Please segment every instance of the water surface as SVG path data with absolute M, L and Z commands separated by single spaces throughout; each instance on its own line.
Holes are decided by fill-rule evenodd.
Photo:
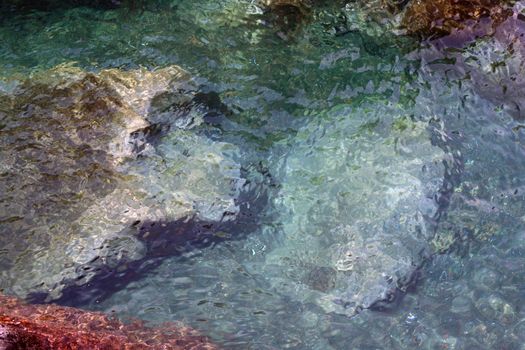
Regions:
M 290 31 L 282 28 L 251 1 L 234 0 L 218 1 L 154 1 L 135 9 L 56 8 L 51 11 L 14 12 L 1 18 L 0 91 L 11 92 L 16 80 L 66 63 L 95 73 L 107 68 L 156 70 L 176 64 L 191 74 L 197 89 L 218 112 L 205 117 L 202 123 L 164 135 L 158 142 L 161 163 L 192 150 L 196 165 L 181 171 L 208 171 L 206 181 L 214 181 L 213 170 L 198 162 L 199 152 L 214 152 L 220 144 L 220 154 L 240 168 L 231 176 L 244 178 L 241 192 L 236 199 L 240 216 L 209 228 L 212 238 L 183 248 L 153 253 L 129 268 L 138 271 L 116 281 L 101 279 L 69 289 L 57 302 L 112 313 L 124 319 L 138 317 L 153 323 L 180 320 L 197 329 L 228 349 L 418 349 L 522 349 L 525 338 L 523 274 L 525 262 L 524 231 L 524 135 L 520 108 L 523 102 L 523 44 L 504 34 L 480 38 L 462 48 L 444 49 L 439 45 L 393 34 L 392 23 L 355 6 L 322 6 L 312 18 Z M 135 171 L 147 173 L 160 165 L 139 159 Z M 205 150 L 179 145 L 195 137 Z M 515 21 L 513 32 L 522 30 L 521 21 Z

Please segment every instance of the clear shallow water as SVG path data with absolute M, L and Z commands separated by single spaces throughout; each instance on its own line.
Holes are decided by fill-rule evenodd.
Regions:
M 240 150 L 232 157 L 242 165 L 244 175 L 250 182 L 244 200 L 246 217 L 216 233 L 221 242 L 195 247 L 180 255 L 163 258 L 115 291 L 107 282 L 77 288 L 73 297 L 61 299 L 62 303 L 159 322 L 179 319 L 204 332 L 227 348 L 369 349 L 448 348 L 467 349 L 520 348 L 523 341 L 523 215 L 523 133 L 516 107 L 522 103 L 519 74 L 523 72 L 520 50 L 506 51 L 505 38 L 482 39 L 462 50 L 444 51 L 450 60 L 441 60 L 442 51 L 390 34 L 388 23 L 366 22 L 361 12 L 345 9 L 347 20 L 342 22 L 339 8 L 327 8 L 286 41 L 251 2 L 229 1 L 220 3 L 184 1 L 152 4 L 137 12 L 77 8 L 3 18 L 0 32 L 5 41 L 0 52 L 0 64 L 5 80 L 73 60 L 82 69 L 161 67 L 176 63 L 193 75 L 203 91 L 217 93 L 229 112 L 199 126 L 197 131 L 212 140 L 231 143 Z M 372 271 L 386 277 L 420 276 L 417 286 L 407 283 L 408 295 L 399 294 L 394 302 L 356 313 L 355 287 Z M 345 36 L 333 35 L 340 22 L 357 29 Z M 504 80 L 516 92 L 510 99 L 501 91 Z M 365 244 L 358 242 L 364 232 L 373 238 Z M 348 252 L 357 253 L 358 260 L 348 259 Z M 0 88 L 10 90 L 8 82 Z

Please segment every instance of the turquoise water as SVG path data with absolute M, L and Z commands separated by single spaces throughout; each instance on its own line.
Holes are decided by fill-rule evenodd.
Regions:
M 322 6 L 294 29 L 285 28 L 252 1 L 232 0 L 224 1 L 160 1 L 109 10 L 84 7 L 55 8 L 51 11 L 7 12 L 0 21 L 0 92 L 10 94 L 19 80 L 65 63 L 95 73 L 112 67 L 129 72 L 141 68 L 156 70 L 176 65 L 190 73 L 196 91 L 203 94 L 204 108 L 215 110 L 194 126 L 183 125 L 153 142 L 158 155 L 125 165 L 128 172 L 144 174 L 165 192 L 194 187 L 192 201 L 211 208 L 203 188 L 233 186 L 237 215 L 231 220 L 215 220 L 208 209 L 200 209 L 200 219 L 213 225 L 170 223 L 159 229 L 161 239 L 149 241 L 116 275 L 100 273 L 86 283 L 74 283 L 46 300 L 115 314 L 124 319 L 138 317 L 155 324 L 165 321 L 181 321 L 201 331 L 226 348 L 245 349 L 522 349 L 525 338 L 524 289 L 524 147 L 523 118 L 524 96 L 523 23 L 516 19 L 495 36 L 480 38 L 462 48 L 443 48 L 443 41 L 424 42 L 394 34 L 395 18 L 358 4 Z M 184 245 L 172 238 L 178 227 L 205 232 L 205 238 Z M 177 180 L 156 183 L 156 173 L 169 177 L 194 172 L 201 182 Z M 223 157 L 228 176 L 200 157 Z M 2 221 L 4 236 L 12 232 L 8 221 Z M 13 276 L 18 282 L 28 278 L 22 270 Z M 2 129 L 14 122 L 1 114 Z M 12 201 L 7 189 L 1 203 Z M 162 171 L 164 164 L 170 164 L 174 172 Z M 221 191 L 217 203 L 228 202 Z M 5 255 L 0 262 L 15 265 Z M 191 160 L 178 167 L 184 156 Z M 86 215 L 96 225 L 97 216 Z

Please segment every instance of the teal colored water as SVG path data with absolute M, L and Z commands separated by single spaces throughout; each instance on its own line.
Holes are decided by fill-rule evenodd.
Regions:
M 85 7 L 56 8 L 51 11 L 14 11 L 3 14 L 0 23 L 0 92 L 9 94 L 22 78 L 65 64 L 96 73 L 107 68 L 158 70 L 176 64 L 191 74 L 198 91 L 218 99 L 208 98 L 206 105 L 219 105 L 219 113 L 190 128 L 172 131 L 158 140 L 156 159 L 140 159 L 131 165 L 134 173 L 147 174 L 156 186 L 156 171 L 166 163 L 171 165 L 169 176 L 196 171 L 199 184 L 175 180 L 164 188 L 195 187 L 194 197 L 205 198 L 209 183 L 222 187 L 243 177 L 235 192 L 238 217 L 210 229 L 212 238 L 180 249 L 168 249 L 162 244 L 145 248 L 152 254 L 131 267 L 138 274 L 114 280 L 102 279 L 68 289 L 57 301 L 64 304 L 112 313 L 124 319 L 138 317 L 153 324 L 179 320 L 197 329 L 228 349 L 522 349 L 525 339 L 524 246 L 525 201 L 523 110 L 525 98 L 523 25 L 520 19 L 505 24 L 497 35 L 480 38 L 462 48 L 449 48 L 441 41 L 430 43 L 394 34 L 395 19 L 356 4 L 320 6 L 309 19 L 288 31 L 252 1 L 180 1 L 153 1 L 131 8 L 101 9 Z M 220 170 L 199 158 L 199 154 L 228 159 Z M 193 166 L 177 163 L 182 156 L 196 159 Z M 0 138 L 3 127 L 13 121 L 0 118 Z M 1 203 L 13 200 L 5 194 Z

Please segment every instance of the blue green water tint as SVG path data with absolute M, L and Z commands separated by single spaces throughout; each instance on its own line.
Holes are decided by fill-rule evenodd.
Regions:
M 524 349 L 525 337 L 525 243 L 524 236 L 525 156 L 523 122 L 525 64 L 522 21 L 515 20 L 496 36 L 480 38 L 464 47 L 445 49 L 440 41 L 430 44 L 395 35 L 385 13 L 354 5 L 323 7 L 293 31 L 285 33 L 250 0 L 153 2 L 136 9 L 100 10 L 84 7 L 17 13 L 1 19 L 0 90 L 7 94 L 15 89 L 16 81 L 63 64 L 96 73 L 115 68 L 126 71 L 159 70 L 177 65 L 191 74 L 193 90 L 218 98 L 218 112 L 194 124 L 185 122 L 157 140 L 155 157 L 140 158 L 125 167 L 149 180 L 134 185 L 151 192 L 140 205 L 145 208 L 159 194 L 168 198 L 161 203 L 176 206 L 178 196 L 168 197 L 169 190 L 190 187 L 191 199 L 207 208 L 198 210 L 200 220 L 216 221 L 214 206 L 237 216 L 209 229 L 211 238 L 182 249 L 168 249 L 162 244 L 137 251 L 136 275 L 73 286 L 56 299 L 61 303 L 115 314 L 123 319 L 137 317 L 155 324 L 165 321 L 181 321 L 199 330 L 228 349 Z M 100 215 L 116 221 L 120 209 L 137 203 L 113 203 L 88 208 L 82 218 L 95 222 Z M 20 288 L 9 291 L 15 293 L 41 276 L 28 278 L 21 273 L 13 277 Z M 232 209 L 229 194 L 238 208 Z M 120 196 L 106 197 L 118 202 Z

